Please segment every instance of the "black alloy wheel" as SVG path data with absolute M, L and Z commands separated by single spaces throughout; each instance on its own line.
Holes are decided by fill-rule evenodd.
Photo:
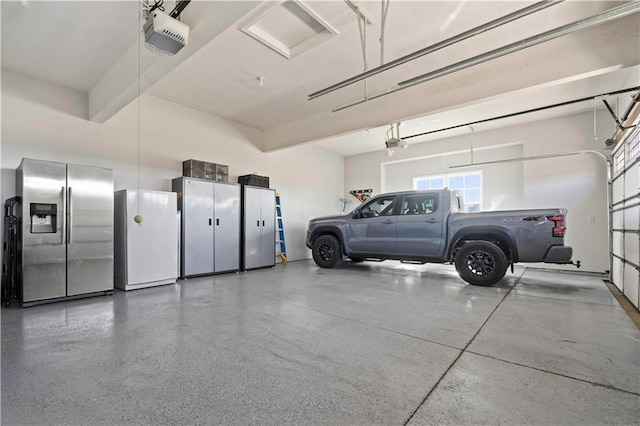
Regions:
M 331 235 L 324 235 L 317 238 L 312 247 L 312 255 L 315 262 L 318 266 L 325 268 L 332 268 L 338 265 L 342 259 L 342 254 L 340 245 L 337 239 Z
M 505 274 L 508 266 L 508 262 L 505 253 L 497 246 L 491 242 L 483 241 L 472 241 L 462 246 L 456 254 L 455 261 L 456 269 L 462 279 L 473 285 L 489 286 L 499 281 Z

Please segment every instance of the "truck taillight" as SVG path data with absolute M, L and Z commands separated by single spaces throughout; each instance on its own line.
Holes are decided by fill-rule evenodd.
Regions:
M 552 233 L 553 237 L 563 237 L 565 234 L 566 229 L 565 222 L 565 216 L 561 215 L 557 215 L 555 216 L 549 216 L 547 217 L 549 220 L 554 222 L 554 226 L 552 230 Z

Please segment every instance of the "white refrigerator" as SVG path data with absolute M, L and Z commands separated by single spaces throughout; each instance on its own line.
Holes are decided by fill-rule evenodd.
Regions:
M 176 193 L 172 192 L 141 190 L 123 190 L 115 192 L 114 200 L 114 273 L 115 287 L 124 290 L 130 290 L 166 284 L 175 283 L 178 275 L 178 230 L 179 222 Z M 139 224 L 133 220 L 136 215 L 142 216 L 143 221 Z

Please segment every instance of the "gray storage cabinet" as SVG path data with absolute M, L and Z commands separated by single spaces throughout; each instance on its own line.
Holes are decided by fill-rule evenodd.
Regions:
M 217 182 L 199 179 L 180 177 L 172 180 L 172 190 L 178 193 L 178 208 L 181 212 L 180 271 L 180 278 L 223 272 L 237 271 L 240 267 L 239 251 L 240 245 L 240 185 L 232 183 Z
M 242 242 L 242 269 L 245 270 L 275 266 L 275 190 L 266 188 L 242 185 L 242 219 L 243 223 Z

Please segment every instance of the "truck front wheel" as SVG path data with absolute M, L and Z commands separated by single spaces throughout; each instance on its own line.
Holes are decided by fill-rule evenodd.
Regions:
M 334 236 L 330 235 L 324 235 L 317 238 L 312 247 L 312 255 L 315 262 L 318 266 L 325 268 L 332 268 L 338 265 L 342 259 L 342 256 L 340 244 Z
M 455 261 L 456 269 L 461 278 L 472 285 L 487 286 L 493 285 L 501 279 L 505 274 L 508 266 L 508 262 L 505 254 L 499 247 L 492 243 L 485 241 L 473 241 L 463 245 L 456 254 Z

